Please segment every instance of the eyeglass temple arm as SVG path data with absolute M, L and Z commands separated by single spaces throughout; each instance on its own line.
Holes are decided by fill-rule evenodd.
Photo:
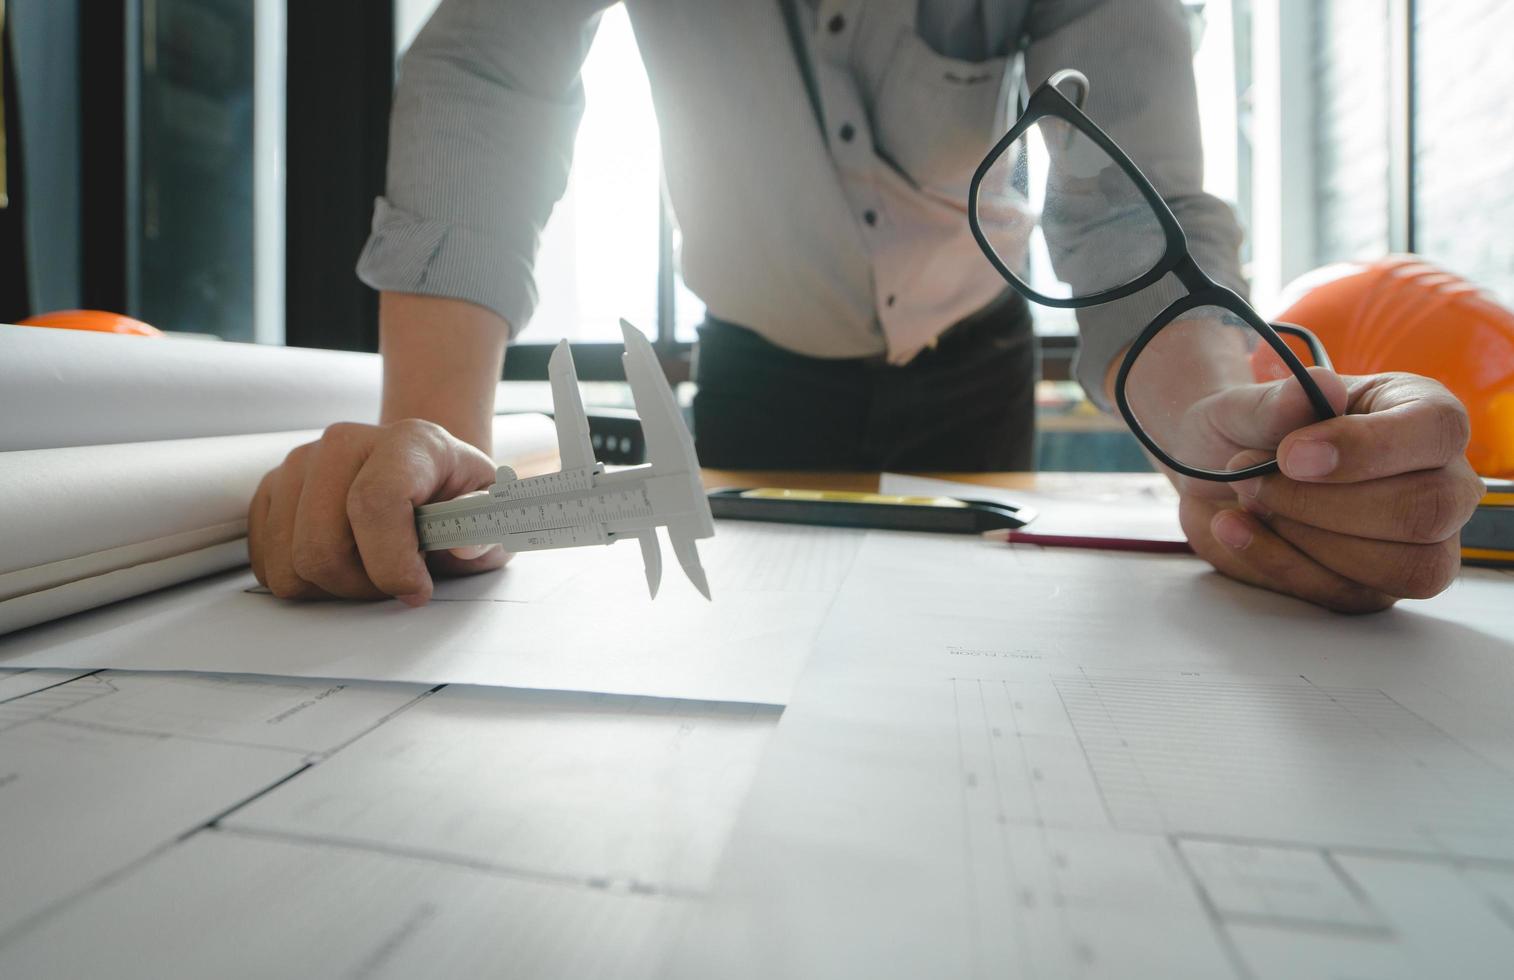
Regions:
M 1311 331 L 1299 325 L 1281 322 L 1272 322 L 1271 325 L 1275 331 L 1286 336 L 1293 336 L 1303 341 L 1311 353 L 1315 366 L 1323 367 L 1333 371 L 1333 365 L 1321 341 Z
M 1083 110 L 1090 88 L 1090 84 L 1086 76 L 1077 70 L 1068 68 L 1060 70 L 1052 74 L 1047 80 L 1046 84 L 1061 91 L 1064 84 L 1072 86 L 1072 93 L 1063 92 L 1079 110 Z

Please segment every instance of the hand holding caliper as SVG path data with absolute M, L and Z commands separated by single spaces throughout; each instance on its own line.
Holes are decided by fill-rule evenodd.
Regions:
M 633 536 L 641 544 L 649 590 L 654 598 L 660 583 L 662 561 L 655 528 L 665 525 L 677 559 L 693 585 L 709 599 L 709 586 L 697 552 L 696 539 L 714 536 L 714 528 L 692 440 L 650 343 L 638 330 L 622 319 L 625 371 L 642 425 L 649 464 L 610 473 L 595 458 L 568 342 L 561 342 L 550 359 L 549 370 L 561 462 L 559 472 L 520 480 L 509 467 L 499 467 L 497 482 L 488 489 L 416 508 L 417 535 L 423 551 L 496 543 L 513 552 L 608 544 Z

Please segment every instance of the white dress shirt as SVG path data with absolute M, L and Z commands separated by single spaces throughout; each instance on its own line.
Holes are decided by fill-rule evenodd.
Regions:
M 1085 111 L 1122 145 L 1174 209 L 1202 267 L 1226 285 L 1243 290 L 1238 261 L 1239 229 L 1228 205 L 1202 192 L 1202 164 L 1189 34 L 1178 0 L 793 0 L 792 14 L 805 50 L 797 54 L 782 0 L 625 0 L 649 79 L 660 127 L 667 188 L 683 237 L 683 277 L 716 317 L 751 328 L 785 349 L 823 358 L 876 356 L 904 364 L 951 324 L 983 307 L 1006 288 L 969 233 L 965 192 L 975 165 L 1013 120 L 1020 53 L 1030 88 L 1064 66 L 1078 69 L 1091 79 Z M 564 190 L 583 101 L 580 72 L 604 0 L 445 0 L 404 57 L 394 102 L 386 196 L 379 199 L 358 275 L 376 289 L 464 298 L 493 310 L 519 331 L 537 302 L 532 268 L 542 228 Z M 1099 403 L 1109 362 L 1180 288 L 1166 281 L 1128 300 L 1081 312 L 1078 377 Z M 819 109 L 806 83 L 801 56 L 807 61 Z

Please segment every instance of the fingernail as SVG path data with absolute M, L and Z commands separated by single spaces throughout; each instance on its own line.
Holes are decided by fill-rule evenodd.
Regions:
M 1252 478 L 1247 480 L 1237 482 L 1233 485 L 1239 502 L 1246 511 L 1263 519 L 1271 516 L 1270 510 L 1260 503 L 1257 497 L 1260 488 L 1261 478 Z
M 472 546 L 464 546 L 450 549 L 452 555 L 461 560 L 472 560 L 481 557 L 498 545 L 474 545 Z
M 1226 546 L 1234 550 L 1243 550 L 1250 545 L 1253 539 L 1253 534 L 1247 522 L 1234 511 L 1223 511 L 1214 518 L 1211 529 L 1216 539 Z
M 1332 444 L 1314 440 L 1300 440 L 1289 449 L 1284 466 L 1287 475 L 1294 477 L 1315 478 L 1329 475 L 1338 465 L 1338 452 Z

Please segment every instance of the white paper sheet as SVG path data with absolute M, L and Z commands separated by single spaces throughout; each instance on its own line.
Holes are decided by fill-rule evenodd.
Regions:
M 319 430 L 0 453 L 0 514 L 4 514 L 4 548 L 0 550 L 0 599 L 107 571 L 186 552 L 243 536 L 248 503 L 261 477 L 295 447 L 319 437 Z M 536 464 L 555 455 L 555 429 L 543 415 L 499 416 L 495 423 L 497 459 Z M 71 562 L 75 565 L 54 571 L 52 567 Z
M 320 428 L 340 420 L 371 422 L 378 418 L 382 362 L 378 355 L 177 338 L 142 338 L 83 331 L 0 325 L 0 452 Z
M 35 591 L 22 593 L 0 601 L 0 635 L 188 581 L 245 566 L 248 560 L 245 537 L 238 538 L 215 545 L 94 574 Z
M 258 482 L 290 449 L 319 436 L 319 430 L 0 453 L 0 634 L 245 564 L 246 510 Z M 550 464 L 556 453 L 555 428 L 544 415 L 498 416 L 495 421 L 495 456 L 528 472 Z
M 12 700 L 61 684 L 80 676 L 86 672 L 74 670 L 0 670 L 0 702 Z
M 428 689 L 419 685 L 294 679 L 245 675 L 107 671 L 76 682 L 77 687 L 51 689 L 54 699 L 41 694 L 11 705 L 12 721 L 44 718 L 52 723 L 165 738 L 199 740 L 257 748 L 284 750 L 311 761 L 332 753 L 418 700 Z
M 8 598 L 139 563 L 165 558 L 244 536 L 246 509 L 259 479 L 293 447 L 319 436 L 318 430 L 5 453 L 0 456 L 0 514 L 4 514 L 4 548 L 0 550 L 0 598 Z
M 84 677 L 0 704 L 0 940 L 59 904 L 304 767 L 311 756 L 337 748 L 416 697 L 423 689 L 385 686 L 104 673 Z
M 1178 521 L 1176 493 L 1166 486 L 1146 488 L 1132 493 L 1097 488 L 1100 476 L 1091 475 L 1089 489 L 1060 488 L 1053 490 L 1012 490 L 895 474 L 883 474 L 879 491 L 888 494 L 962 497 L 1000 501 L 1034 508 L 1038 516 L 1024 529 L 1032 533 L 1184 542 L 1186 538 Z
M 870 534 L 767 755 L 706 911 L 687 931 L 675 977 L 1285 977 L 1346 975 L 1500 977 L 1514 975 L 1514 921 L 1506 914 L 1514 880 L 1514 601 L 1508 576 L 1471 570 L 1443 596 L 1370 617 L 1342 617 L 1223 579 L 1188 557 L 1018 550 L 946 537 Z
M 223 826 L 308 839 L 330 840 L 446 860 L 508 873 L 646 894 L 692 895 L 705 890 L 780 712 L 775 708 L 743 704 L 450 686 L 426 698 L 346 750 L 237 812 Z
M 33 816 L 9 822 L 0 843 L 0 928 L 0 976 L 591 976 L 657 977 L 682 919 L 703 892 L 778 716 L 778 709 L 742 704 L 452 687 L 432 693 L 404 685 L 315 684 L 248 677 L 108 672 L 0 706 L 0 814 L 8 815 L 5 774 L 12 755 L 42 749 L 27 760 Z M 265 750 L 293 765 L 312 763 L 276 785 L 246 788 L 215 824 L 178 837 L 207 818 L 186 782 L 202 784 L 201 795 L 241 780 L 265 779 L 237 750 Z M 232 750 L 216 780 L 163 747 L 172 744 Z M 83 732 L 83 749 L 48 750 L 45 740 L 12 736 L 40 731 Z M 39 846 L 40 824 L 55 817 Z
M 250 574 L 232 574 L 142 597 L 0 639 L 0 666 L 191 670 L 524 687 L 776 704 L 785 703 L 821 623 L 861 543 L 861 532 L 722 521 L 716 536 L 701 547 L 715 601 L 709 603 L 679 576 L 665 582 L 657 600 L 648 600 L 639 552 L 633 544 L 520 554 L 499 574 L 441 583 L 431 604 L 414 610 L 397 603 L 288 603 L 254 591 Z
M 165 977 L 259 978 L 282 976 L 381 978 L 452 977 L 655 978 L 666 942 L 686 904 L 671 898 L 535 880 L 370 851 L 221 832 L 204 832 L 110 882 L 37 927 L 0 944 L 0 974 L 9 977 L 110 977 L 154 979 Z

